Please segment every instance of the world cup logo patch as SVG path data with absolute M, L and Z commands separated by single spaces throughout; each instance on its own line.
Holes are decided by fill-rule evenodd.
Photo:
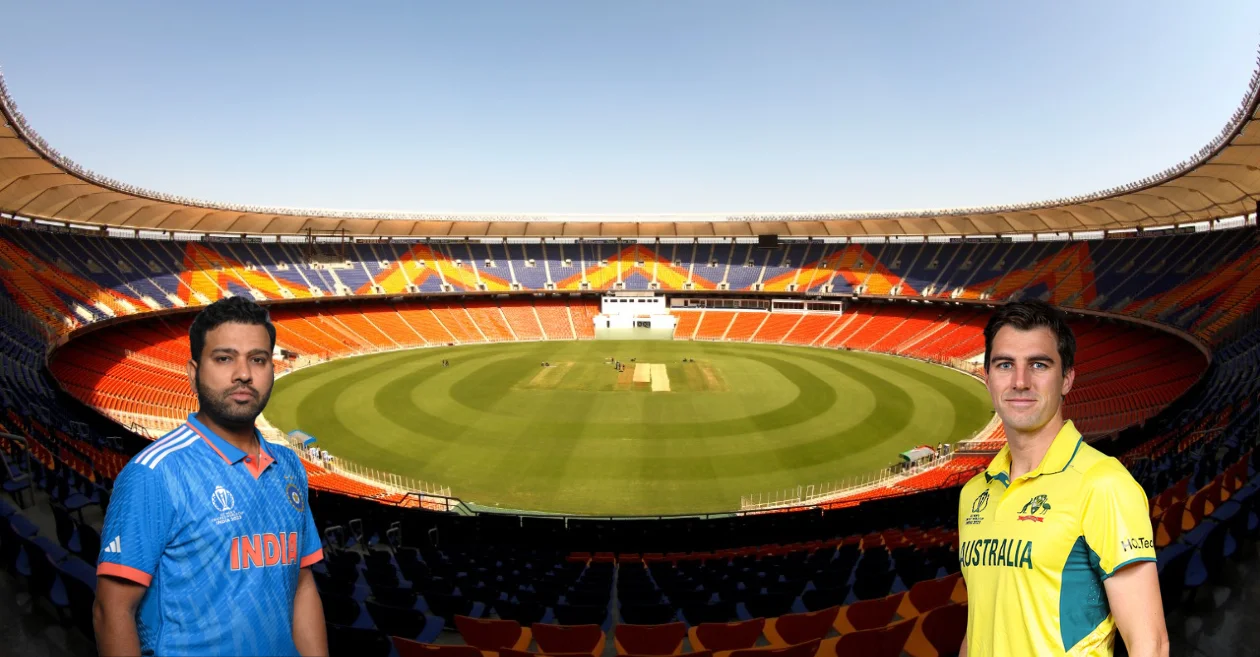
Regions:
M 212 496 L 212 504 L 216 510 L 222 513 L 227 512 L 232 510 L 234 506 L 234 496 L 222 486 L 216 486 Z
M 989 493 L 987 488 L 976 497 L 971 506 L 972 514 L 966 517 L 964 521 L 966 525 L 975 525 L 980 524 L 983 520 L 982 512 L 986 509 L 989 502 Z
M 297 485 L 293 483 L 289 483 L 286 487 L 286 497 L 295 510 L 301 513 L 304 509 L 301 492 Z
M 989 493 L 986 488 L 973 502 L 972 507 L 972 513 L 978 514 L 984 511 L 989 501 Z
M 239 511 L 235 510 L 235 500 L 233 494 L 221 485 L 217 485 L 211 495 L 211 501 L 213 508 L 220 514 L 211 521 L 215 524 L 219 525 L 240 520 L 243 514 Z

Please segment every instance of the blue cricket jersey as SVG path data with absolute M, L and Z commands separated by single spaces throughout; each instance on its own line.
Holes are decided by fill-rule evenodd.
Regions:
M 106 515 L 97 574 L 125 578 L 148 587 L 137 611 L 137 626 L 143 655 L 298 655 L 292 637 L 293 605 L 300 569 L 322 560 L 321 542 L 307 502 L 307 478 L 301 459 L 289 449 L 270 446 L 258 436 L 262 447 L 259 459 L 253 459 L 209 430 L 191 414 L 183 425 L 137 454 L 119 474 Z

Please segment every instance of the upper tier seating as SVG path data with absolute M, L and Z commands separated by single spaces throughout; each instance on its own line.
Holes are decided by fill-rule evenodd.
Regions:
M 60 333 L 104 319 L 159 309 L 202 305 L 229 294 L 275 299 L 449 291 L 571 290 L 644 289 L 678 290 L 751 289 L 943 299 L 1044 299 L 1061 306 L 1121 313 L 1176 326 L 1211 342 L 1229 325 L 1260 307 L 1260 231 L 1241 229 L 1148 238 L 1119 238 L 1078 242 L 1056 241 L 918 244 L 852 244 L 787 241 L 779 250 L 760 250 L 747 243 L 673 243 L 653 245 L 614 241 L 534 244 L 478 245 L 457 241 L 343 245 L 337 258 L 305 259 L 306 244 L 208 241 L 172 242 L 65 234 L 0 226 L 0 288 L 20 306 Z M 776 342 L 784 338 L 781 327 L 772 324 L 756 341 Z M 709 337 L 709 326 L 695 337 Z M 857 336 L 858 348 L 869 338 Z

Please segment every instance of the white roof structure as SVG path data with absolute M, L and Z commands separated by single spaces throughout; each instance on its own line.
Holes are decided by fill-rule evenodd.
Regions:
M 1199 222 L 1254 213 L 1260 200 L 1260 72 L 1256 70 L 1241 105 L 1215 139 L 1185 161 L 1152 176 L 1119 187 L 1068 198 L 1026 204 L 971 208 L 879 212 L 640 215 L 440 214 L 417 212 L 374 212 L 253 206 L 191 199 L 137 187 L 90 172 L 53 148 L 26 122 L 0 79 L 0 212 L 53 221 L 143 230 L 260 235 L 344 232 L 348 236 L 409 237 L 558 237 L 581 238 L 747 237 L 765 234 L 800 237 L 934 236 L 1115 230 Z

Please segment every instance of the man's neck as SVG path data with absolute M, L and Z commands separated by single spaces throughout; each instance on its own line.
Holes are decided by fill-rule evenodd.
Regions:
M 248 455 L 258 456 L 260 447 L 253 426 L 238 429 L 225 427 L 215 422 L 204 413 L 198 412 L 195 418 L 225 441 Z
M 1064 424 L 1061 413 L 1057 414 L 1041 428 L 1031 433 L 1015 432 L 1007 429 L 1007 438 L 1011 456 L 1011 468 L 1010 477 L 1012 481 L 1017 478 L 1037 468 L 1041 463 Z

